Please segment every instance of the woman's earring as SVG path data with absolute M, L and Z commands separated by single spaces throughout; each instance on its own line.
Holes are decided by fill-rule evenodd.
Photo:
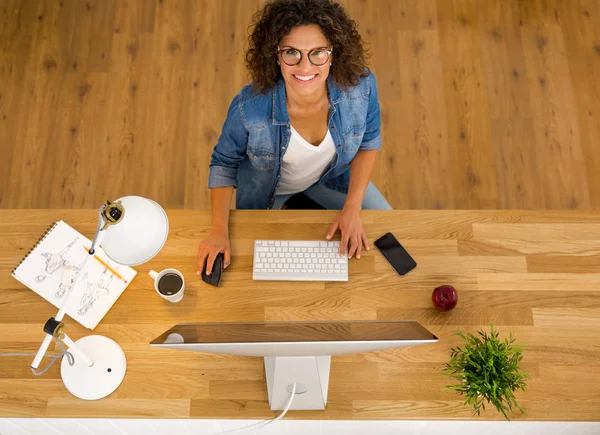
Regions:
M 330 66 L 332 66 L 332 62 L 330 62 Z
M 277 65 L 280 65 L 280 63 L 278 59 L 277 61 Z

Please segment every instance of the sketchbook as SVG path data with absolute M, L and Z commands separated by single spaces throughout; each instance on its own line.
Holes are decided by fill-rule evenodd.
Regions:
M 133 279 L 137 273 L 133 268 L 112 262 L 99 246 L 94 255 L 87 254 L 92 242 L 63 221 L 58 221 L 51 225 L 13 271 L 12 276 L 26 286 L 34 291 L 56 307 L 60 308 L 70 289 L 74 287 L 66 312 L 70 317 L 91 330 L 95 328 Z

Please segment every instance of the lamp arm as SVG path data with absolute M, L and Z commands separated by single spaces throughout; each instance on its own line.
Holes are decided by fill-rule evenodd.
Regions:
M 66 333 L 62 339 L 69 347 L 69 352 L 73 353 L 80 358 L 81 358 L 84 363 L 89 367 L 93 366 L 94 362 L 81 351 Z
M 86 256 L 76 277 L 74 282 L 70 287 L 64 300 L 56 316 L 56 317 L 49 319 L 44 328 L 46 335 L 31 365 L 32 369 L 37 369 L 51 342 L 57 328 L 62 324 L 61 322 L 65 314 L 74 293 L 74 289 L 81 278 L 82 272 L 88 260 L 94 253 L 94 247 L 98 245 L 99 241 L 102 237 L 104 235 L 102 231 L 103 225 L 102 213 L 106 205 L 100 206 L 99 213 L 98 225 L 92 245 Z M 83 356 L 83 359 L 89 361 L 89 365 L 93 365 L 92 361 L 80 352 L 76 352 Z
M 106 208 L 106 204 L 104 204 L 99 208 L 98 213 L 98 223 L 95 235 L 91 246 L 89 252 L 92 256 L 95 252 L 95 247 L 100 243 L 101 235 L 101 231 L 104 227 L 103 212 Z
M 37 369 L 51 342 L 54 335 L 60 334 L 60 331 L 56 331 L 62 324 L 61 322 L 64 316 L 75 291 L 74 290 L 81 279 L 82 271 L 87 263 L 88 259 L 92 256 L 88 254 L 82 263 L 81 268 L 76 277 L 75 280 L 68 290 L 67 294 L 60 308 L 56 317 L 50 318 L 44 327 L 44 331 L 46 335 L 31 365 L 32 369 Z
M 32 370 L 33 369 L 37 369 L 40 365 L 41 361 L 45 354 L 53 338 L 53 336 L 49 334 L 46 334 L 42 343 L 31 365 Z
M 69 305 L 69 303 L 75 293 L 74 289 L 76 288 L 83 274 L 82 272 L 89 259 L 92 255 L 88 253 L 85 258 L 75 279 L 74 283 L 70 287 L 68 291 L 65 299 L 61 305 L 59 311 L 55 317 L 56 321 L 61 322 L 64 316 Z

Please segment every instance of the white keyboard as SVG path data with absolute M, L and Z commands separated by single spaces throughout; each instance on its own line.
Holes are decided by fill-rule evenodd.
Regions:
M 346 252 L 343 257 L 339 255 L 340 241 L 256 240 L 254 246 L 253 280 L 307 281 L 348 281 L 348 261 Z

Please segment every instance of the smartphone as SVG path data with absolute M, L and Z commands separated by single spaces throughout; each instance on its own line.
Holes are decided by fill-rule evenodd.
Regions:
M 374 242 L 375 245 L 390 264 L 397 272 L 400 276 L 404 275 L 416 267 L 417 265 L 413 258 L 408 253 L 399 242 L 393 234 L 388 232 L 388 233 L 381 237 Z

